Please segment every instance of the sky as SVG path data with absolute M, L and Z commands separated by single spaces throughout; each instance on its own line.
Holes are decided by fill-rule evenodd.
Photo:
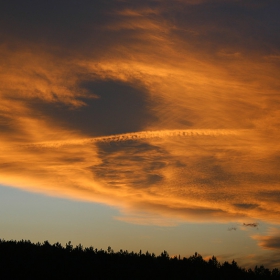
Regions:
M 0 14 L 0 238 L 32 241 L 69 242 L 102 248 L 138 250 L 159 253 L 166 249 L 170 255 L 190 256 L 198 251 L 205 258 L 214 255 L 221 260 L 237 260 L 239 264 L 248 267 L 258 264 L 280 268 L 280 142 L 280 21 L 278 0 L 140 0 L 129 1 L 123 0 L 68 0 L 30 1 L 11 0 L 1 3 Z

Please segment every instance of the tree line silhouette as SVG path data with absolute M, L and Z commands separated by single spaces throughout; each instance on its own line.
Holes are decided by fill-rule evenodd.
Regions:
M 253 269 L 246 269 L 239 267 L 235 261 L 220 263 L 214 256 L 207 261 L 203 259 L 201 255 L 196 253 L 188 258 L 170 257 L 166 251 L 157 256 L 153 253 L 134 252 L 130 252 L 123 250 L 116 252 L 110 247 L 106 250 L 89 247 L 84 248 L 81 244 L 74 247 L 69 241 L 64 247 L 59 242 L 51 244 L 47 241 L 35 244 L 28 240 L 14 241 L 6 241 L 0 238 L 0 279 L 91 279 L 187 279 L 220 280 L 224 279 L 229 280 L 234 279 L 280 279 L 280 272 L 277 268 L 270 270 L 262 266 L 257 266 Z

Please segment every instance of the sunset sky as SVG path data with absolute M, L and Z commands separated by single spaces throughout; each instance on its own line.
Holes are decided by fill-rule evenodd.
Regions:
M 33 242 L 44 241 L 79 244 L 106 249 L 110 245 L 115 251 L 122 249 L 159 253 L 166 249 L 170 255 L 190 256 L 198 251 L 204 258 L 214 255 L 221 261 L 235 259 L 241 266 L 252 267 L 257 264 L 280 268 L 280 7 L 280 0 L 81 0 L 51 0 L 45 1 L 23 0 L 10 0 L 1 2 L 0 10 L 0 239 L 29 239 Z

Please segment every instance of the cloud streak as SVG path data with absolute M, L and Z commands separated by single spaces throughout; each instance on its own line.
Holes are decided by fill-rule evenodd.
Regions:
M 25 147 L 59 147 L 65 145 L 83 145 L 102 142 L 108 143 L 113 142 L 121 142 L 133 140 L 137 140 L 150 139 L 157 138 L 162 139 L 166 137 L 178 137 L 215 136 L 220 136 L 237 135 L 247 130 L 236 130 L 222 129 L 218 130 L 210 129 L 195 129 L 177 130 L 172 130 L 147 131 L 136 132 L 132 133 L 119 134 L 106 136 L 81 139 L 74 140 L 58 141 L 50 142 L 34 143 L 26 144 Z
M 250 227 L 254 228 L 258 227 L 258 223 L 243 223 L 243 226 L 248 227 Z
M 252 236 L 253 238 L 254 239 L 258 241 L 258 245 L 263 248 L 269 250 L 279 251 L 280 249 L 280 232 L 278 228 L 270 228 L 270 229 L 267 235 L 256 235 Z

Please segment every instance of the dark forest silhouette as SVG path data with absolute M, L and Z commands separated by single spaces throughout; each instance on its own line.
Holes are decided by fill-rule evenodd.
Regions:
M 47 241 L 35 244 L 30 241 L 6 241 L 0 239 L 0 279 L 206 279 L 270 279 L 280 279 L 280 271 L 276 268 L 271 271 L 263 266 L 256 266 L 254 270 L 239 267 L 235 261 L 220 263 L 214 256 L 207 261 L 202 258 L 202 256 L 196 253 L 188 258 L 170 257 L 166 251 L 157 256 L 155 254 L 147 252 L 130 252 L 122 250 L 116 252 L 110 247 L 106 250 L 100 250 L 89 247 L 85 248 L 81 245 L 74 247 L 69 241 L 64 248 L 60 243 L 51 244 Z

